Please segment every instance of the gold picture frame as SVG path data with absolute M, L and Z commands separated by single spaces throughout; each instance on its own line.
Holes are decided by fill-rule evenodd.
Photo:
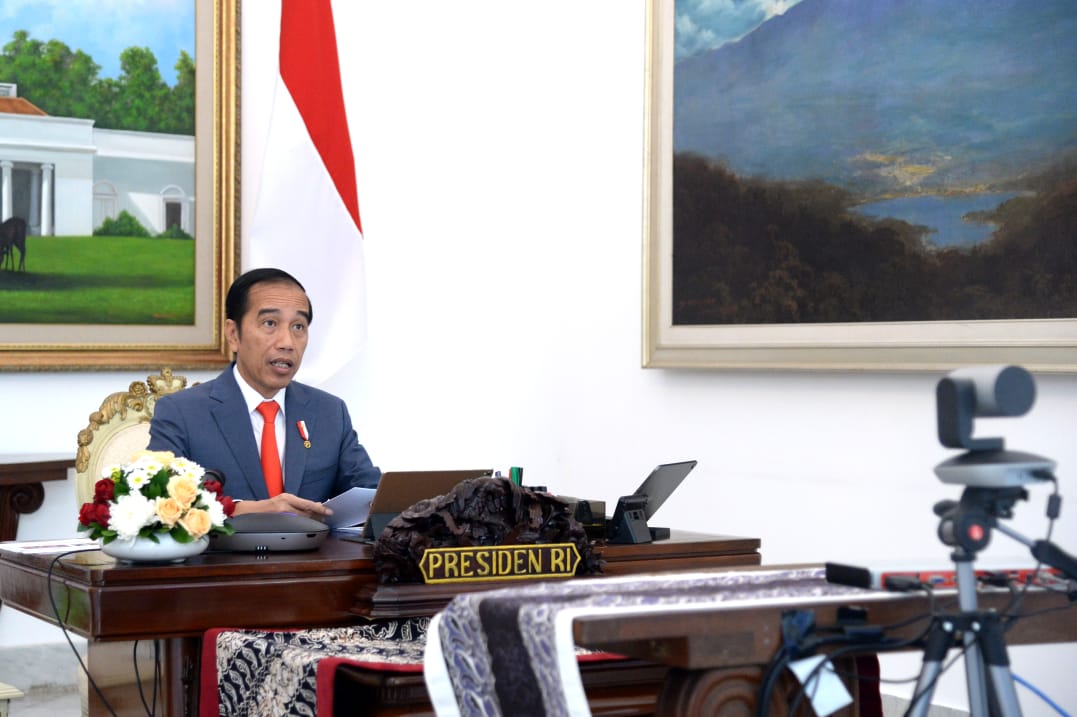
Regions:
M 648 0 L 645 78 L 645 157 L 642 366 L 649 368 L 759 369 L 869 371 L 931 371 L 978 364 L 1019 364 L 1035 372 L 1077 372 L 1077 319 L 1048 319 L 882 323 L 737 325 L 674 325 L 672 301 L 673 227 L 672 212 L 674 27 L 675 15 L 674 0 Z
M 0 369 L 10 371 L 145 369 L 166 365 L 176 369 L 206 369 L 224 366 L 231 360 L 223 330 L 224 299 L 239 264 L 239 74 L 240 66 L 239 21 L 240 0 L 192 0 L 196 10 L 195 59 L 196 63 L 195 172 L 195 296 L 194 325 L 186 326 L 0 324 Z

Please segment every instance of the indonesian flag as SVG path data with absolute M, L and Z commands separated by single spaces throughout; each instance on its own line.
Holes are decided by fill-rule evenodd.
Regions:
M 317 384 L 332 376 L 357 354 L 365 336 L 364 259 L 353 155 L 346 118 L 330 0 L 281 0 L 279 72 L 274 93 L 259 190 L 249 231 L 249 268 L 276 266 L 295 276 L 305 286 L 313 307 L 310 339 L 300 372 L 304 381 Z

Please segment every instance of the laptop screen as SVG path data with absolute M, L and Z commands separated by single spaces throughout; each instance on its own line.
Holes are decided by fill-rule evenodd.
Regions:
M 470 469 L 466 470 L 420 471 L 399 471 L 383 473 L 370 506 L 370 511 L 363 533 L 365 537 L 371 538 L 379 534 L 386 524 L 399 513 L 421 500 L 443 495 L 449 492 L 463 480 L 493 475 L 493 469 Z

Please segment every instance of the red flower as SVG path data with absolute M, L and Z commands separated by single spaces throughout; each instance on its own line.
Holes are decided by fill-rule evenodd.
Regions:
M 109 478 L 104 478 L 96 482 L 95 487 L 94 502 L 99 503 L 105 503 L 110 501 L 114 498 L 115 490 L 115 483 Z
M 222 505 L 226 516 L 230 517 L 234 514 L 235 508 L 235 504 L 233 500 L 230 496 L 219 496 L 218 500 Z
M 105 503 L 84 503 L 80 509 L 79 514 L 79 521 L 81 525 L 90 526 L 95 523 L 104 528 L 109 527 L 110 515 L 109 505 Z
M 203 482 L 202 486 L 204 490 L 208 491 L 220 496 L 223 490 L 223 486 L 220 481 L 213 479 L 208 479 Z

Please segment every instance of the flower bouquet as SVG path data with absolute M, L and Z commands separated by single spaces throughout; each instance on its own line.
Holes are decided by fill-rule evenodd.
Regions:
M 163 536 L 181 544 L 199 541 L 211 534 L 232 535 L 235 529 L 226 519 L 234 513 L 234 504 L 231 498 L 223 494 L 221 481 L 206 477 L 206 471 L 196 463 L 168 452 L 142 451 L 125 464 L 110 466 L 103 470 L 102 477 L 95 485 L 94 501 L 83 504 L 79 512 L 79 531 L 89 531 L 90 538 L 99 539 L 104 547 L 117 539 L 131 541 L 141 538 L 158 543 Z

